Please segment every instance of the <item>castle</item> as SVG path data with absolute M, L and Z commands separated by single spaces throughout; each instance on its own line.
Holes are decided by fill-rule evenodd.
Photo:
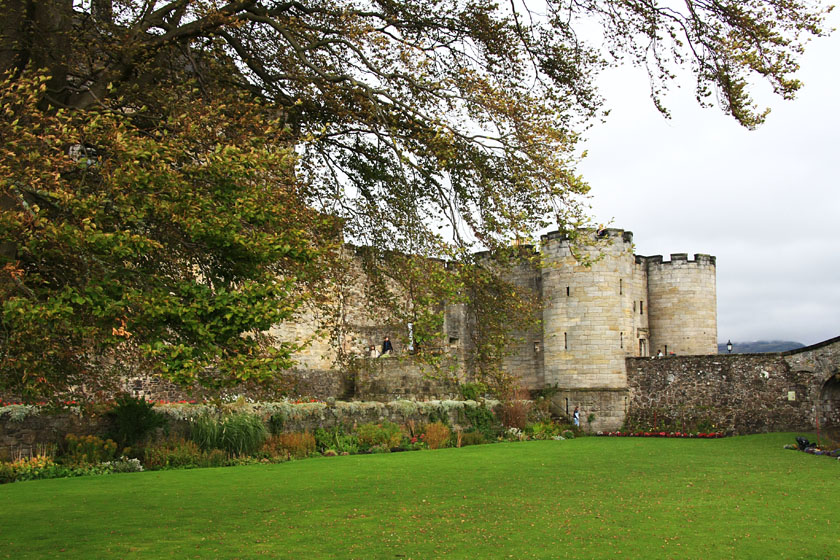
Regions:
M 520 378 L 523 386 L 532 390 L 554 388 L 554 403 L 562 414 L 578 406 L 592 417 L 592 429 L 610 429 L 621 425 L 630 403 L 625 358 L 653 356 L 660 351 L 666 355 L 700 355 L 717 353 L 715 257 L 698 253 L 691 261 L 686 254 L 672 254 L 668 262 L 660 256 L 643 257 L 633 253 L 633 233 L 619 229 L 583 232 L 582 242 L 573 247 L 568 237 L 556 232 L 542 236 L 539 259 L 525 259 L 511 271 L 509 280 L 536 293 L 540 302 L 540 320 L 527 332 L 517 333 L 518 344 L 504 361 L 504 369 Z M 288 339 L 312 338 L 312 343 L 296 356 L 299 366 L 297 373 L 309 393 L 347 395 L 346 379 L 341 387 L 333 382 L 342 375 L 334 369 L 337 342 L 340 350 L 365 356 L 370 346 L 379 346 L 385 335 L 393 339 L 397 355 L 405 355 L 410 335 L 393 331 L 404 327 L 379 322 L 361 302 L 359 287 L 352 282 L 340 289 L 345 290 L 345 327 L 338 342 L 311 337 L 315 316 L 303 317 L 294 323 L 278 326 L 274 333 Z M 369 360 L 352 381 L 351 396 L 376 399 L 439 397 L 451 389 L 429 380 L 411 361 Z M 470 325 L 464 305 L 448 305 L 445 313 L 443 346 L 454 362 L 462 361 L 468 350 Z

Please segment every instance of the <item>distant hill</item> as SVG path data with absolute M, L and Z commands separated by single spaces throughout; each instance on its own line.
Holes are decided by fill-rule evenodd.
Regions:
M 757 353 L 780 352 L 801 348 L 805 346 L 804 344 L 792 341 L 765 341 L 744 342 L 733 342 L 733 349 L 732 353 Z M 718 351 L 721 355 L 727 353 L 726 343 L 718 343 Z

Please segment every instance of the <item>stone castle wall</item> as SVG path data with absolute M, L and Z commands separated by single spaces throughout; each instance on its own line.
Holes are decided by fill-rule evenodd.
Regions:
M 702 427 L 704 431 L 719 430 L 737 434 L 779 431 L 814 430 L 818 419 L 821 428 L 840 429 L 840 337 L 813 346 L 785 353 L 714 355 L 627 359 L 627 371 L 630 402 L 626 421 L 631 428 L 651 429 L 657 426 L 669 430 L 687 430 Z
M 550 387 L 559 391 L 554 403 L 557 410 L 564 409 L 567 398 L 595 413 L 599 429 L 617 428 L 625 416 L 628 385 L 625 358 L 654 355 L 657 348 L 680 354 L 716 354 L 716 327 L 715 258 L 697 254 L 692 262 L 683 254 L 672 255 L 671 261 L 633 255 L 633 233 L 619 229 L 606 229 L 599 234 L 592 230 L 579 232 L 582 243 L 574 245 L 559 231 L 542 237 L 539 255 L 531 247 L 521 247 L 529 256 L 505 272 L 508 280 L 540 301 L 532 327 L 512 333 L 511 349 L 502 366 L 531 391 Z M 409 298 L 401 296 L 396 279 L 370 277 L 365 272 L 366 259 L 379 259 L 379 264 L 387 267 L 389 258 L 401 258 L 347 245 L 330 291 L 324 298 L 301 309 L 296 318 L 271 329 L 281 340 L 302 345 L 294 355 L 298 364 L 284 388 L 288 395 L 343 399 L 446 398 L 454 394 L 454 379 L 469 381 L 476 365 L 470 361 L 476 332 L 475 316 L 464 304 L 444 305 L 444 325 L 439 343 L 427 343 L 424 349 L 448 365 L 445 384 L 409 357 L 412 349 Z M 202 391 L 184 392 L 168 384 L 143 378 L 130 381 L 127 390 L 140 397 L 170 401 L 203 397 Z M 392 340 L 396 361 L 376 361 L 385 335 Z M 438 261 L 427 261 L 430 273 L 445 269 L 448 264 Z M 386 303 L 374 296 L 384 291 L 397 294 Z
M 538 306 L 535 312 L 534 322 L 530 328 L 513 332 L 513 345 L 508 356 L 503 359 L 503 368 L 507 371 L 515 373 L 520 380 L 523 387 L 532 390 L 542 389 L 545 385 L 544 359 L 545 353 L 545 344 L 542 325 L 540 321 L 542 317 L 542 309 Z M 508 273 L 507 280 L 519 287 L 527 294 L 532 294 L 539 302 L 543 301 L 543 277 L 541 271 L 533 259 L 527 259 Z

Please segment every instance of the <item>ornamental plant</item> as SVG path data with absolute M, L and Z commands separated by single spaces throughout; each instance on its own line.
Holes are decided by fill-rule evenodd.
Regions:
M 153 430 L 167 425 L 167 417 L 154 410 L 154 403 L 141 398 L 136 398 L 126 394 L 122 394 L 116 397 L 114 408 L 107 413 L 113 424 L 111 436 L 121 447 L 132 446 L 145 437 Z
M 232 456 L 251 455 L 262 447 L 268 435 L 268 430 L 260 417 L 252 414 L 238 413 L 217 418 L 209 415 L 200 416 L 191 424 L 191 438 L 202 450 L 220 449 Z
M 425 430 L 423 434 L 423 439 L 430 449 L 440 449 L 449 445 L 451 436 L 451 432 L 449 428 L 442 423 L 436 422 L 426 426 Z
M 273 451 L 275 457 L 307 458 L 316 452 L 316 438 L 309 432 L 292 432 L 274 435 L 264 444 L 263 449 L 267 448 Z
M 402 440 L 402 432 L 398 424 L 387 421 L 378 424 L 370 423 L 363 424 L 357 427 L 356 432 L 360 450 L 365 451 L 369 451 L 376 446 L 389 449 L 399 447 Z
M 96 464 L 108 461 L 114 458 L 117 450 L 117 443 L 110 439 L 104 440 L 96 436 L 90 435 L 77 436 L 73 433 L 65 435 L 65 442 L 67 450 L 66 454 L 63 458 L 63 462 L 69 465 L 75 465 Z

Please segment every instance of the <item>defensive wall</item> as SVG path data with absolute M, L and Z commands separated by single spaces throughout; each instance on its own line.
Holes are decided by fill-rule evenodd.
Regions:
M 539 249 L 522 246 L 523 259 L 505 270 L 506 279 L 534 296 L 538 302 L 532 327 L 513 333 L 511 346 L 502 366 L 531 391 L 552 388 L 555 412 L 564 416 L 576 406 L 586 411 L 587 427 L 593 430 L 616 429 L 622 425 L 631 401 L 625 359 L 655 355 L 660 350 L 667 354 L 713 354 L 717 352 L 715 258 L 699 253 L 690 261 L 685 253 L 672 254 L 669 262 L 659 255 L 647 257 L 634 254 L 633 232 L 612 228 L 599 231 L 582 229 L 575 243 L 559 231 L 542 236 Z M 411 324 L 397 319 L 403 302 L 396 298 L 387 309 L 369 293 L 375 282 L 365 275 L 363 260 L 371 257 L 370 249 L 345 246 L 344 269 L 335 279 L 329 305 L 304 309 L 294 321 L 274 327 L 272 333 L 287 341 L 309 341 L 295 356 L 298 363 L 288 391 L 293 394 L 342 399 L 447 398 L 456 393 L 455 382 L 471 380 L 470 356 L 477 318 L 465 304 L 444 305 L 443 332 L 435 350 L 443 367 L 430 369 L 411 358 Z M 160 389 L 134 382 L 132 393 L 158 399 Z M 394 346 L 393 358 L 377 358 L 383 337 L 389 336 Z M 170 386 L 164 400 L 175 400 Z
M 503 367 L 530 390 L 552 389 L 555 412 L 564 416 L 576 406 L 585 411 L 586 427 L 593 430 L 620 428 L 636 396 L 628 379 L 627 358 L 646 358 L 661 350 L 667 354 L 713 354 L 717 352 L 715 258 L 699 253 L 690 261 L 685 253 L 672 254 L 668 262 L 659 255 L 646 257 L 634 254 L 633 233 L 622 229 L 612 228 L 600 230 L 579 230 L 575 243 L 559 231 L 542 236 L 539 248 L 521 247 L 524 258 L 504 271 L 507 280 L 536 297 L 534 324 L 514 333 Z M 294 355 L 297 365 L 284 389 L 288 394 L 349 400 L 434 399 L 456 395 L 456 382 L 471 381 L 474 365 L 470 359 L 478 318 L 465 304 L 440 304 L 445 314 L 440 341 L 424 348 L 433 351 L 438 365 L 434 370 L 411 357 L 413 348 L 410 303 L 391 279 L 367 275 L 365 260 L 383 257 L 369 248 L 346 245 L 330 290 L 318 304 L 302 308 L 295 319 L 270 329 L 280 340 L 302 344 Z M 187 392 L 159 380 L 141 377 L 129 380 L 125 388 L 136 396 L 169 401 L 204 397 L 203 390 Z M 383 338 L 389 336 L 395 349 L 390 357 L 378 357 Z M 386 292 L 397 294 L 385 302 L 375 295 Z M 430 267 L 447 268 L 442 261 L 427 261 Z
M 670 431 L 699 428 L 703 431 L 719 430 L 736 434 L 789 430 L 840 429 L 840 336 L 811 346 L 783 353 L 682 356 L 658 358 L 627 358 L 629 401 L 626 422 L 631 429 L 664 429 Z

